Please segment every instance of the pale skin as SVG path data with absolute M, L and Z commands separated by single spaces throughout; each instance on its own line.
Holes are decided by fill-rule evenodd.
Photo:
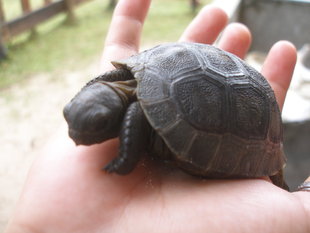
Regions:
M 106 232 L 176 232 L 180 233 L 221 232 L 256 232 L 303 233 L 310 232 L 310 193 L 301 191 L 289 193 L 273 185 L 267 178 L 240 180 L 202 180 L 189 176 L 146 157 L 131 174 L 124 176 L 104 173 L 101 168 L 117 155 L 118 141 L 114 139 L 101 144 L 90 146 L 77 146 L 66 136 L 57 136 L 35 161 L 30 171 L 14 214 L 5 233 L 20 233 L 49 232 L 53 233 Z M 109 61 L 129 56 L 138 53 L 142 28 L 151 0 L 120 0 L 113 17 L 110 30 L 106 39 L 102 62 L 102 70 L 106 71 L 112 68 Z M 179 40 L 212 44 L 224 28 L 218 47 L 244 58 L 251 42 L 251 35 L 247 28 L 240 24 L 231 24 L 225 28 L 228 16 L 221 10 L 213 7 L 205 7 L 187 28 Z M 261 72 L 267 79 L 275 92 L 280 107 L 282 108 L 296 60 L 296 51 L 293 45 L 285 41 L 280 41 L 272 47 L 266 59 Z

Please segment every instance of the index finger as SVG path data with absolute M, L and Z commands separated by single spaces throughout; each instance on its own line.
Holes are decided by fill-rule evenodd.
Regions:
M 280 41 L 275 44 L 270 50 L 266 59 L 263 65 L 262 73 L 266 78 L 272 87 L 275 93 L 280 109 L 282 109 L 287 91 L 292 77 L 297 57 L 296 50 L 293 44 L 289 42 L 285 41 Z
M 139 49 L 141 33 L 143 26 L 144 21 L 146 17 L 151 1 L 152 0 L 120 0 L 115 9 L 113 15 L 109 30 L 106 38 L 104 51 L 103 53 L 101 65 L 102 65 L 103 69 L 107 69 L 111 68 L 110 61 L 126 57 L 137 53 Z

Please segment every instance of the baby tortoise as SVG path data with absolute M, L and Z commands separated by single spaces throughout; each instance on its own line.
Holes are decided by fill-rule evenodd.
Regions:
M 134 168 L 144 152 L 173 162 L 179 167 L 190 174 L 210 178 L 255 178 L 265 176 L 269 176 L 275 185 L 288 190 L 283 178 L 282 170 L 286 160 L 283 152 L 282 137 L 282 126 L 281 117 L 274 93 L 267 81 L 262 75 L 234 55 L 209 45 L 194 43 L 166 43 L 120 61 L 112 62 L 117 69 L 106 73 L 90 81 L 67 105 L 64 109 L 64 114 L 69 126 L 69 134 L 76 144 L 88 145 L 101 142 L 119 136 L 120 142 L 119 155 L 105 167 L 106 171 L 121 174 L 129 174 Z

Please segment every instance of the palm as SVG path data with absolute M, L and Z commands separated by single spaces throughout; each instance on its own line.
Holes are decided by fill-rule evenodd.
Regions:
M 129 175 L 122 177 L 104 173 L 100 169 L 115 152 L 115 141 L 90 147 L 75 148 L 72 154 L 68 153 L 64 154 L 52 152 L 38 160 L 32 172 L 35 173 L 27 187 L 32 187 L 25 190 L 27 202 L 36 204 L 31 206 L 34 215 L 40 216 L 37 226 L 47 227 L 51 232 L 100 232 L 103 228 L 108 232 L 112 231 L 119 232 L 127 228 L 129 232 L 137 232 L 145 230 L 149 232 L 199 232 L 199 229 L 205 229 L 220 226 L 225 233 L 234 229 L 238 232 L 242 228 L 251 228 L 254 219 L 260 219 L 255 223 L 262 227 L 261 232 L 266 232 L 274 220 L 271 216 L 280 212 L 282 216 L 279 226 L 287 224 L 287 232 L 297 232 L 295 223 L 299 222 L 304 217 L 300 214 L 294 214 L 294 220 L 290 213 L 298 213 L 298 199 L 268 182 L 262 179 L 252 180 L 203 180 L 191 177 L 177 170 L 171 170 L 170 166 L 165 167 L 160 162 L 145 160 L 141 162 L 135 171 Z M 103 151 L 107 156 L 98 153 Z M 32 188 L 39 187 L 39 191 Z M 219 222 L 211 219 L 219 219 Z M 293 226 L 288 224 L 294 222 Z M 66 151 L 63 147 L 61 151 Z M 69 147 L 68 151 L 73 151 Z
M 66 136 L 59 136 L 33 165 L 20 200 L 16 213 L 7 232 L 69 232 L 207 232 L 297 232 L 310 232 L 307 217 L 310 207 L 308 193 L 289 193 L 271 184 L 267 178 L 247 180 L 201 180 L 187 175 L 162 163 L 145 158 L 132 173 L 126 176 L 107 174 L 101 170 L 117 153 L 117 140 L 112 140 L 99 145 L 87 147 L 75 147 L 72 141 Z M 132 55 L 138 51 L 140 35 L 150 0 L 120 0 L 112 21 L 111 29 L 107 37 L 102 66 L 104 70 L 112 68 L 108 61 Z M 272 48 L 266 60 L 262 72 L 273 87 L 280 107 L 282 107 L 293 70 L 296 57 L 296 50 L 286 42 L 281 42 Z M 181 41 L 194 41 L 202 43 L 212 43 L 226 24 L 227 17 L 220 9 L 206 8 L 194 20 L 181 37 Z M 218 46 L 243 58 L 250 44 L 251 36 L 247 29 L 241 25 L 233 24 L 225 30 Z M 128 25 L 124 29 L 121 25 Z

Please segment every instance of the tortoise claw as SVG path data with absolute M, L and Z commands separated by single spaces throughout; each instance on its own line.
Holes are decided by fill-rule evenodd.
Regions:
M 105 166 L 102 170 L 103 170 L 108 173 L 112 173 L 116 172 L 117 168 L 116 170 L 115 161 L 114 159 L 113 161 L 112 161 Z
M 133 167 L 128 166 L 127 162 L 124 158 L 120 157 L 117 157 L 113 160 L 102 169 L 109 173 L 116 173 L 120 175 L 125 175 L 132 171 L 133 169 Z

